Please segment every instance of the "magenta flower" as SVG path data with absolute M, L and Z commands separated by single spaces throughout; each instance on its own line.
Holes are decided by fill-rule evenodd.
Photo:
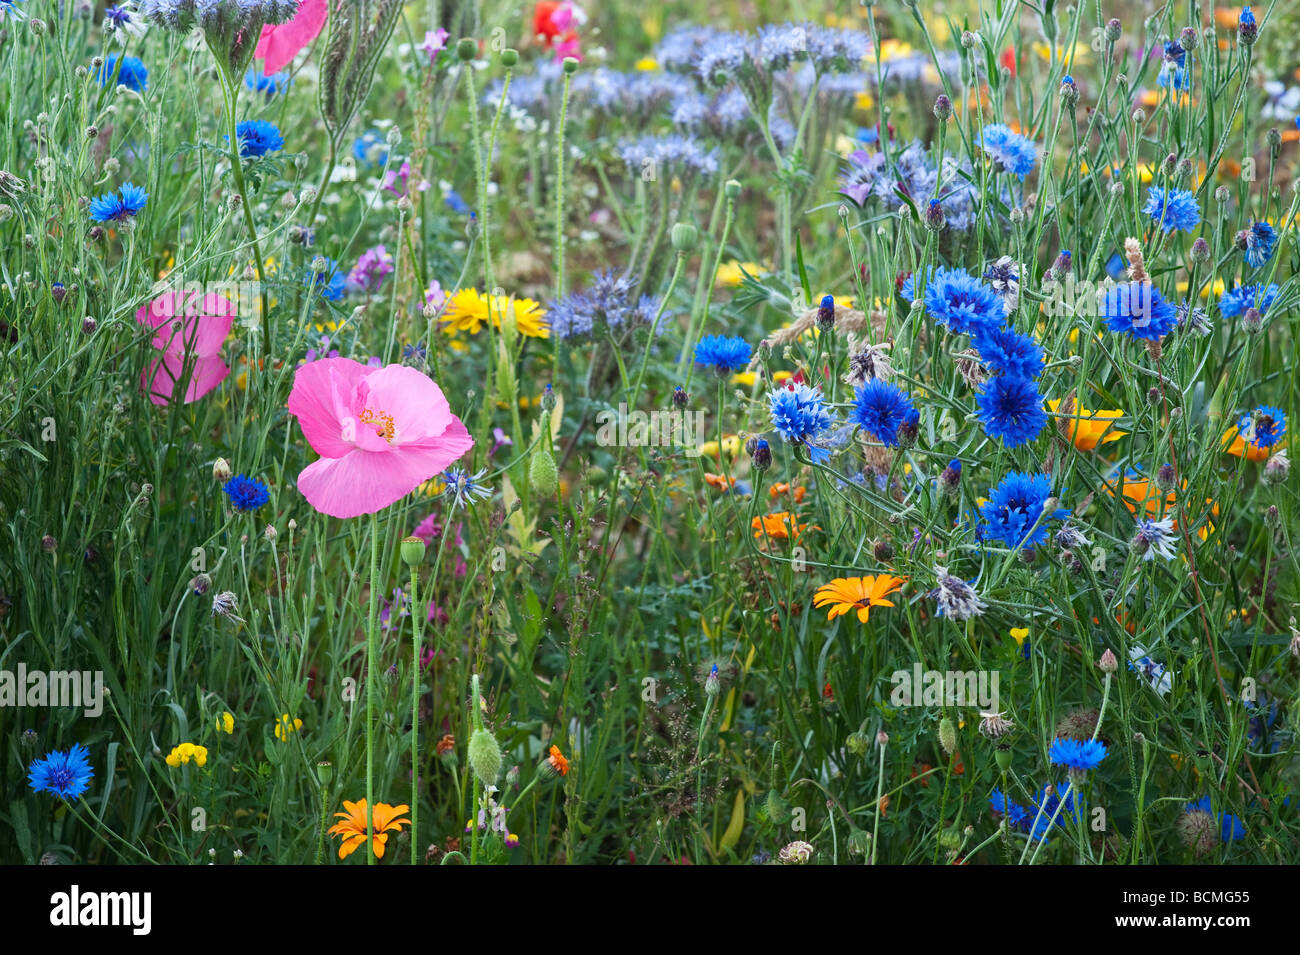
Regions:
M 287 407 L 298 419 L 304 435 L 320 458 L 298 474 L 297 487 L 315 509 L 333 517 L 347 518 L 373 513 L 389 506 L 449 466 L 470 450 L 474 443 L 463 423 L 452 413 L 443 392 L 430 378 L 413 368 L 397 364 L 373 368 L 343 357 L 314 361 L 297 369 Z
M 418 48 L 427 54 L 431 65 L 435 62 L 438 53 L 445 49 L 448 36 L 448 31 L 442 28 L 435 30 L 426 31 L 425 40 Z
M 364 252 L 360 257 L 348 277 L 349 284 L 370 294 L 377 292 L 383 281 L 394 269 L 394 259 L 386 250 L 385 246 L 380 244 Z
M 328 0 L 302 0 L 299 10 L 292 20 L 284 24 L 264 26 L 253 56 L 264 59 L 263 74 L 267 75 L 277 73 L 292 62 L 297 53 L 310 44 L 320 34 L 328 15 Z
M 229 375 L 229 369 L 220 356 L 221 348 L 234 322 L 237 307 L 230 301 L 214 292 L 201 297 L 197 290 L 184 295 L 169 290 L 136 312 L 137 322 L 155 332 L 151 344 L 158 354 L 141 374 L 141 388 L 155 405 L 166 405 L 175 399 L 178 384 L 188 376 L 188 383 L 181 402 L 192 403 L 216 388 Z

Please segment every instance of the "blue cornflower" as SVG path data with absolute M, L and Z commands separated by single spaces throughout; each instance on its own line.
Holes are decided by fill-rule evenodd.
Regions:
M 383 165 L 388 161 L 388 149 L 386 137 L 377 129 L 371 129 L 355 140 L 352 152 L 356 161 L 366 166 Z
M 274 124 L 264 120 L 246 120 L 238 123 L 236 129 L 241 157 L 246 158 L 260 157 L 267 153 L 281 150 L 284 145 L 283 136 Z
M 148 193 L 128 182 L 121 187 L 118 193 L 106 193 L 92 200 L 89 206 L 89 212 L 91 219 L 97 222 L 107 222 L 112 221 L 121 222 L 133 217 L 143 210 L 147 202 Z
M 66 800 L 74 800 L 85 794 L 94 773 L 89 762 L 89 751 L 79 743 L 74 743 L 67 752 L 52 751 L 42 759 L 34 761 L 29 768 L 29 783 L 35 792 L 50 792 Z
M 1172 62 L 1166 62 L 1160 69 L 1157 75 L 1157 84 L 1161 87 L 1171 87 L 1176 90 L 1189 90 L 1192 86 L 1192 78 L 1190 72 L 1183 67 Z
M 947 327 L 953 334 L 973 334 L 980 328 L 996 328 L 1002 324 L 1005 311 L 1003 301 L 992 288 L 963 270 L 941 268 L 935 271 L 925 287 L 924 298 L 926 310 L 936 322 Z M 905 282 L 903 292 L 906 298 L 910 290 Z
M 1030 379 L 1036 378 L 1044 369 L 1044 351 L 1031 336 L 1021 334 L 1009 328 L 984 326 L 976 329 L 972 341 L 985 365 L 998 374 Z
M 1180 67 L 1185 66 L 1186 51 L 1177 40 L 1170 40 L 1165 43 L 1164 48 L 1164 57 L 1167 62 L 1173 63 Z
M 116 72 L 115 85 L 123 86 L 137 93 L 142 93 L 147 89 L 148 70 L 138 57 L 127 56 L 122 58 L 120 72 L 117 71 L 118 55 L 110 54 L 105 58 L 97 76 L 101 86 L 107 86 L 113 81 Z
M 473 215 L 472 210 L 459 194 L 453 189 L 448 188 L 444 194 L 444 202 L 446 206 L 454 212 L 460 215 Z
M 1099 309 L 1110 331 L 1128 334 L 1136 338 L 1158 340 L 1178 325 L 1177 307 L 1164 300 L 1158 289 L 1148 281 L 1132 281 L 1098 289 Z
M 909 394 L 895 385 L 880 379 L 873 378 L 856 388 L 854 409 L 849 416 L 849 421 L 858 425 L 886 447 L 897 447 L 899 443 L 899 431 L 906 425 L 915 425 L 919 420 L 919 414 L 911 402 Z
M 749 362 L 751 355 L 751 346 L 741 338 L 712 335 L 701 339 L 697 344 L 694 351 L 694 359 L 696 363 L 713 367 L 720 377 L 743 369 Z
M 1246 262 L 1253 268 L 1260 268 L 1269 261 L 1272 256 L 1277 240 L 1277 234 L 1268 222 L 1258 221 L 1248 229 L 1239 232 L 1237 238 L 1238 247 L 1243 249 Z
M 268 75 L 256 68 L 250 68 L 245 76 L 245 85 L 251 92 L 264 94 L 268 100 L 288 89 L 292 82 L 290 74 L 287 70 Z
M 247 478 L 242 472 L 224 484 L 222 489 L 235 509 L 241 512 L 250 513 L 259 509 L 269 501 L 269 492 L 266 485 L 255 479 Z
M 1034 167 L 1036 160 L 1036 147 L 1033 141 L 1014 132 L 1004 124 L 992 124 L 984 127 L 981 138 L 983 151 L 991 158 L 1000 169 L 1013 173 L 1023 181 L 1025 177 Z
M 1054 741 L 1049 749 L 1049 759 L 1053 764 L 1062 765 L 1077 770 L 1092 770 L 1107 756 L 1107 749 L 1104 743 L 1096 740 L 1083 741 L 1070 738 L 1059 738 Z
M 995 812 L 1006 817 L 1010 828 L 1019 831 L 1026 831 L 1032 820 L 1026 808 L 1012 801 L 999 790 L 994 788 L 989 798 L 991 809 Z
M 1238 29 L 1238 36 L 1240 41 L 1247 45 L 1253 44 L 1257 38 L 1258 32 L 1258 25 L 1250 6 L 1244 6 L 1239 16 Z
M 0 0 L 0 20 L 3 20 L 7 14 L 12 14 L 17 17 L 20 16 L 18 9 L 13 5 L 18 2 L 25 2 L 25 0 Z
M 980 513 L 989 526 L 983 529 L 985 537 L 1003 541 L 1008 547 L 1026 549 L 1044 544 L 1048 537 L 1047 524 L 1053 520 L 1062 520 L 1069 516 L 1071 510 L 1059 507 L 1048 513 L 1044 513 L 1044 505 L 1053 498 L 1049 477 L 1042 474 L 1027 474 L 1013 471 L 1008 473 L 996 487 L 990 489 L 988 500 L 980 506 Z
M 144 35 L 146 28 L 143 16 L 134 9 L 131 4 L 114 4 L 105 9 L 101 26 L 104 32 L 124 44 L 133 39 L 138 39 Z
M 1051 827 L 1066 828 L 1068 823 L 1077 822 L 1081 808 L 1080 795 L 1072 784 L 1065 787 L 1053 786 L 1053 791 L 1049 796 L 1046 785 L 1040 789 L 1033 804 L 1029 810 L 1033 824 L 1033 830 L 1030 834 L 1033 839 L 1044 840 Z M 1064 790 L 1065 796 L 1060 795 Z
M 1149 189 L 1147 202 L 1142 211 L 1149 215 L 1155 224 L 1168 233 L 1179 230 L 1190 231 L 1200 223 L 1200 211 L 1192 191 L 1173 188 L 1166 190 L 1162 187 L 1151 185 Z
M 1219 311 L 1224 318 L 1233 318 L 1241 315 L 1249 308 L 1255 307 L 1263 317 L 1278 294 L 1279 288 L 1276 284 L 1269 284 L 1266 289 L 1260 285 L 1250 285 L 1235 287 L 1224 292 L 1219 300 Z
M 1231 842 L 1243 838 L 1247 831 L 1245 826 L 1235 815 L 1224 813 L 1221 817 L 1221 837 L 1223 842 Z M 1210 797 L 1208 793 L 1196 801 L 1186 804 L 1184 811 L 1188 813 L 1195 812 L 1202 812 L 1214 817 L 1215 815 L 1212 809 Z
M 980 419 L 987 434 L 1003 441 L 1004 445 L 1010 448 L 1035 439 L 1047 423 L 1047 416 L 1042 407 L 1043 398 L 1032 381 L 1009 375 L 1000 375 L 991 379 L 977 398 Z
M 338 301 L 343 297 L 346 286 L 346 278 L 338 269 L 336 260 L 321 256 L 325 267 L 320 271 L 309 270 L 304 279 L 304 285 L 311 287 L 320 295 L 330 301 Z
M 1286 415 L 1282 409 L 1271 406 L 1260 406 L 1253 411 L 1242 415 L 1238 423 L 1238 430 L 1245 441 L 1255 448 L 1262 449 L 1273 447 L 1281 441 L 1286 431 Z
M 768 394 L 772 425 L 788 443 L 795 444 L 805 443 L 817 437 L 830 426 L 831 416 L 825 406 L 821 389 L 802 383 L 787 382 L 784 386 L 775 388 Z
M 473 504 L 477 499 L 490 497 L 493 491 L 483 482 L 488 470 L 483 469 L 473 474 L 459 467 L 452 467 L 443 472 L 441 477 L 445 484 L 443 495 L 449 507 L 467 507 Z

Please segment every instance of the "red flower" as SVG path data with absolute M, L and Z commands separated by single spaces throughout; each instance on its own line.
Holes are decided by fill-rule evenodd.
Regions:
M 1008 69 L 1012 77 L 1016 77 L 1016 55 L 1013 47 L 1008 46 L 1001 54 L 999 60 L 1000 64 Z

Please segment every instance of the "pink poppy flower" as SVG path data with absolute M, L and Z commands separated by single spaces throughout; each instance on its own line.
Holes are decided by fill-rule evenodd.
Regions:
M 326 21 L 328 13 L 328 0 L 303 0 L 296 15 L 289 22 L 278 25 L 265 25 L 253 56 L 265 60 L 263 72 L 268 75 L 278 72 L 291 63 L 295 56 L 319 35 Z
M 188 375 L 188 382 L 182 402 L 192 403 L 213 390 L 228 376 L 230 370 L 220 356 L 220 350 L 234 322 L 236 307 L 232 302 L 214 292 L 201 297 L 197 290 L 184 295 L 169 290 L 138 310 L 136 316 L 139 323 L 155 331 L 151 344 L 159 353 L 142 373 L 141 388 L 155 405 L 168 405 L 176 396 L 177 385 Z
M 344 358 L 330 358 L 303 365 L 297 370 L 287 409 L 298 418 L 304 436 L 321 457 L 298 474 L 297 487 L 316 510 L 331 516 L 345 518 L 374 513 L 398 500 L 463 456 L 474 444 L 463 423 L 452 412 L 440 388 L 424 374 L 400 363 L 377 368 Z

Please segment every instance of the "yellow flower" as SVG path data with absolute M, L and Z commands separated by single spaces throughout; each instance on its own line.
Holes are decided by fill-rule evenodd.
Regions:
M 478 334 L 489 320 L 498 330 L 507 309 L 512 309 L 518 333 L 531 338 L 549 338 L 549 327 L 545 320 L 545 309 L 536 301 L 524 298 L 517 299 L 502 295 L 486 295 L 473 288 L 456 291 L 448 301 L 440 320 L 445 334 L 452 335 L 462 331 L 472 335 Z
M 1200 298 L 1207 298 L 1212 295 L 1217 298 L 1223 295 L 1226 287 L 1223 279 L 1216 279 L 1213 283 L 1203 286 L 1200 292 Z M 1188 292 L 1188 283 L 1185 279 L 1176 283 L 1177 290 L 1184 295 Z
M 729 457 L 735 457 L 739 452 L 741 445 L 739 435 L 727 435 L 722 440 L 721 447 Z M 702 456 L 719 457 L 719 442 L 714 440 L 699 444 L 699 451 Z
M 216 718 L 217 731 L 229 734 L 233 734 L 234 720 L 233 714 L 225 711 Z
M 634 68 L 638 71 L 645 72 L 652 72 L 658 70 L 659 67 L 657 61 L 652 57 L 645 57 L 640 59 L 634 64 Z
M 1011 637 L 1016 641 L 1018 648 L 1023 648 L 1025 641 L 1029 634 L 1029 628 L 1012 628 L 1009 632 Z
M 907 43 L 903 41 L 894 39 L 885 39 L 880 44 L 880 56 L 882 63 L 891 61 L 891 59 L 905 57 L 909 55 L 913 52 L 913 48 Z
M 186 742 L 174 747 L 165 760 L 166 764 L 173 767 L 178 767 L 183 764 L 187 764 L 192 760 L 200 767 L 204 766 L 207 761 L 208 751 L 205 747 Z
M 731 383 L 740 387 L 752 387 L 755 383 L 758 375 L 754 372 L 741 372 L 732 376 Z
M 855 98 L 854 107 L 859 110 L 866 111 L 870 110 L 874 105 L 874 100 L 870 93 L 865 91 L 859 91 L 854 94 Z
M 288 714 L 285 712 L 275 726 L 275 738 L 287 740 L 289 735 L 293 732 L 301 729 L 303 723 L 301 719 L 295 718 L 291 720 Z
M 717 285 L 733 287 L 741 284 L 744 278 L 744 273 L 748 273 L 752 276 L 757 277 L 770 271 L 766 267 L 754 262 L 739 263 L 736 259 L 721 265 L 717 271 Z
M 1112 443 L 1128 433 L 1113 429 L 1113 422 L 1126 413 L 1119 409 L 1093 410 L 1075 408 L 1070 416 L 1062 415 L 1060 421 L 1063 429 L 1068 429 L 1068 437 L 1079 451 L 1092 451 L 1098 444 Z M 1051 411 L 1055 413 L 1061 404 L 1060 400 L 1054 399 L 1047 402 Z
M 886 598 L 901 587 L 907 578 L 888 575 L 872 575 L 863 577 L 837 578 L 818 588 L 814 598 L 814 606 L 820 608 L 829 606 L 828 621 L 856 609 L 859 622 L 868 622 L 870 608 L 876 606 L 893 607 L 894 603 Z
M 445 491 L 446 483 L 436 476 L 418 486 L 418 491 L 425 496 L 439 496 Z

